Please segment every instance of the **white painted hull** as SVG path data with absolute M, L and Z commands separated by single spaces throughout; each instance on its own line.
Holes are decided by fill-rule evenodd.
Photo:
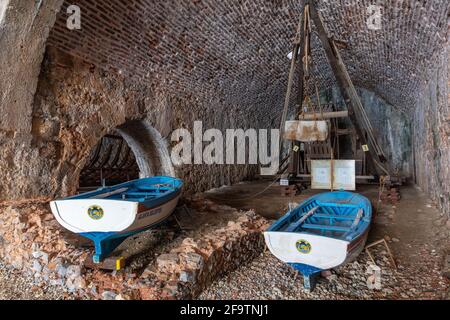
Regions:
M 304 264 L 325 270 L 337 267 L 356 258 L 364 247 L 365 241 L 367 237 L 367 233 L 352 242 L 321 236 L 303 233 L 284 232 L 274 231 L 266 231 L 264 234 L 266 244 L 273 255 L 285 263 L 295 263 Z M 302 252 L 297 249 L 297 242 L 303 240 L 311 246 L 309 252 Z
M 180 194 L 172 199 L 158 206 L 151 208 L 145 208 L 137 202 L 117 200 L 101 199 L 76 199 L 56 200 L 50 202 L 51 209 L 55 217 L 60 224 L 67 229 L 75 233 L 96 232 L 112 232 L 125 233 L 135 231 L 153 226 L 167 219 L 176 207 Z M 93 206 L 98 206 L 102 208 L 103 212 L 103 216 L 98 219 L 93 219 L 88 213 L 89 208 Z

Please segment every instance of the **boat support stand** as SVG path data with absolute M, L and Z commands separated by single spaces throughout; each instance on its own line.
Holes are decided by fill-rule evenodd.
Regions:
M 132 234 L 118 234 L 114 232 L 90 232 L 88 233 L 82 233 L 82 235 L 90 239 L 94 242 L 95 249 L 95 253 L 92 257 L 93 263 L 100 264 L 107 256 L 113 252 L 115 248 L 121 244 L 127 237 Z
M 310 292 L 313 290 L 316 284 L 318 275 L 319 275 L 322 270 L 322 269 L 307 265 L 298 263 L 290 263 L 288 264 L 303 275 L 303 284 L 305 289 Z

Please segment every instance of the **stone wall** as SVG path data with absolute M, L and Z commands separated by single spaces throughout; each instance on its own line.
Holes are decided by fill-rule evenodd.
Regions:
M 174 128 L 192 126 L 193 120 L 204 120 L 204 128 L 277 128 L 286 86 L 289 59 L 285 58 L 292 45 L 292 38 L 302 5 L 302 1 L 186 1 L 90 1 L 86 0 L 41 2 L 10 0 L 2 3 L 0 29 L 1 64 L 0 77 L 0 167 L 1 175 L 0 198 L 8 199 L 49 195 L 61 195 L 73 192 L 81 169 L 89 152 L 104 133 L 131 120 L 144 121 L 156 129 L 168 145 L 167 137 Z M 341 52 L 355 85 L 369 89 L 411 117 L 415 100 L 430 68 L 436 68 L 446 42 L 448 1 L 410 1 L 396 2 L 380 1 L 383 17 L 380 31 L 368 29 L 366 23 L 370 14 L 367 10 L 372 1 L 320 1 L 318 6 L 330 35 L 347 43 Z M 256 168 L 245 166 L 205 166 L 191 165 L 176 169 L 192 190 L 198 191 L 252 177 Z M 321 89 L 331 88 L 334 80 L 316 35 L 312 35 L 312 43 L 315 67 L 311 70 Z M 69 4 L 77 4 L 81 9 L 81 30 L 69 30 L 66 26 Z M 40 66 L 46 44 L 48 56 Z M 383 112 L 382 117 L 389 116 L 389 112 Z M 404 160 L 402 150 L 400 160 Z
M 362 88 L 357 88 L 357 92 L 366 111 L 368 117 L 374 129 L 374 132 L 387 158 L 392 171 L 406 177 L 412 177 L 413 169 L 412 129 L 411 128 L 412 124 L 409 115 L 396 106 L 390 104 L 373 92 Z M 338 107 L 343 108 L 343 101 L 338 87 L 334 87 L 323 95 L 326 99 L 333 102 Z M 347 119 L 342 119 L 339 126 L 344 126 L 351 127 L 351 122 Z M 349 148 L 349 145 L 345 146 L 341 146 L 341 149 Z M 341 150 L 345 154 L 345 150 Z
M 263 252 L 265 248 L 264 237 L 262 233 L 269 226 L 268 221 L 252 211 L 240 212 L 238 217 L 219 227 L 209 228 L 209 230 L 197 231 L 193 238 L 187 237 L 178 245 L 173 248 L 167 253 L 162 254 L 152 263 L 148 265 L 139 278 L 140 285 L 139 290 L 142 299 L 191 299 L 195 298 L 214 281 L 226 274 L 251 261 Z M 223 209 L 232 210 L 229 206 L 222 206 Z M 207 203 L 209 200 L 201 199 Z
M 33 109 L 32 120 L 33 141 L 26 150 L 15 153 L 14 170 L 9 171 L 2 187 L 2 197 L 32 197 L 42 195 L 62 195 L 74 192 L 78 185 L 78 176 L 86 161 L 91 150 L 103 135 L 115 128 L 127 135 L 126 124 L 132 121 L 143 121 L 160 133 L 162 148 L 169 149 L 171 132 L 177 128 L 186 128 L 192 132 L 193 123 L 197 120 L 203 121 L 203 129 L 216 128 L 225 132 L 225 128 L 257 128 L 263 125 L 265 119 L 260 114 L 252 112 L 259 105 L 236 105 L 223 101 L 224 97 L 218 94 L 214 97 L 186 95 L 181 97 L 157 87 L 153 87 L 127 80 L 125 76 L 107 72 L 72 56 L 63 53 L 53 48 L 49 48 L 44 61 Z M 257 171 L 256 165 L 202 165 L 193 164 L 176 167 L 177 175 L 185 180 L 186 191 L 199 191 L 253 177 Z M 18 141 L 11 140 L 5 145 L 5 151 L 14 154 L 13 150 Z M 152 138 L 143 137 L 143 144 L 150 143 Z M 164 170 L 155 174 L 171 174 L 171 171 Z
M 415 161 L 415 171 L 416 181 L 419 186 L 431 196 L 441 210 L 450 216 L 450 118 L 449 101 L 450 97 L 449 86 L 450 82 L 448 49 L 443 52 L 443 58 L 437 66 L 437 70 L 431 76 L 422 90 L 414 115 L 414 139 Z

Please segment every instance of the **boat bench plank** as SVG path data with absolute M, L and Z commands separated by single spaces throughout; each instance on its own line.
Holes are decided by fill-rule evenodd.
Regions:
M 301 227 L 308 229 L 313 229 L 320 230 L 333 231 L 346 232 L 350 230 L 350 228 L 349 227 L 333 226 L 329 225 L 311 224 L 305 224 Z
M 340 207 L 351 208 L 355 208 L 355 209 L 359 208 L 359 206 L 354 204 L 346 203 L 335 203 L 323 202 L 317 201 L 317 204 L 321 207 Z
M 292 223 L 287 227 L 286 232 L 292 232 L 296 230 L 306 219 L 312 215 L 317 211 L 319 207 L 317 206 L 318 207 L 314 207 L 311 209 L 306 213 L 298 220 Z
M 174 189 L 166 188 L 159 188 L 147 189 L 137 188 L 138 192 L 151 193 L 159 193 L 166 192 Z
M 154 196 L 153 194 L 146 192 L 128 192 L 123 194 L 127 197 L 150 197 Z
M 353 215 L 337 215 L 327 214 L 319 213 L 314 215 L 315 218 L 325 218 L 329 219 L 346 220 L 354 220 L 355 218 L 355 216 Z

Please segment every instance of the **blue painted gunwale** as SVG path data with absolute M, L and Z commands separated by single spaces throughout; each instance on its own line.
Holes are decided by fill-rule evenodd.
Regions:
M 312 208 L 316 206 L 320 207 L 317 212 L 308 218 L 298 228 L 290 232 L 311 234 L 343 240 L 351 242 L 367 231 L 370 225 L 372 216 L 372 210 L 370 201 L 365 197 L 356 193 L 345 191 L 334 191 L 317 194 L 305 200 L 295 208 L 289 211 L 268 228 L 267 231 L 276 232 L 285 232 L 289 225 L 297 221 Z M 363 214 L 358 224 L 347 233 L 343 230 L 350 227 L 357 213 L 358 209 L 363 209 Z M 304 228 L 303 225 L 315 225 L 314 229 L 310 228 Z M 321 233 L 311 232 L 315 229 Z
M 167 176 L 155 176 L 130 181 L 109 187 L 103 187 L 96 190 L 72 196 L 62 199 L 65 200 L 85 199 L 90 198 L 95 199 L 95 196 L 114 191 L 123 188 L 129 188 L 127 191 L 103 198 L 103 199 L 138 202 L 140 207 L 142 205 L 141 211 L 147 210 L 158 207 L 172 200 L 180 195 L 183 182 L 179 179 Z M 163 223 L 166 219 L 166 217 L 152 224 L 129 232 L 84 232 L 79 234 L 94 242 L 95 250 L 93 257 L 94 263 L 98 263 L 107 256 L 128 237 L 157 226 Z M 150 187 L 159 184 L 172 184 L 168 187 L 159 188 L 156 190 L 165 190 L 165 192 L 148 192 L 139 190 L 139 187 Z M 136 193 L 142 193 L 143 197 L 127 198 L 123 199 L 122 194 L 130 193 L 130 189 L 132 190 L 136 189 Z
M 334 191 L 317 194 L 305 200 L 295 208 L 289 211 L 268 228 L 267 231 L 274 232 L 290 232 L 306 234 L 310 234 L 344 240 L 349 242 L 348 249 L 348 255 L 352 254 L 366 238 L 370 225 L 372 217 L 372 207 L 370 201 L 365 197 L 356 193 L 345 191 Z M 292 267 L 303 275 L 305 289 L 312 290 L 315 285 L 315 280 L 317 276 L 322 270 L 310 265 L 298 263 L 287 263 Z M 287 228 L 297 221 L 310 210 L 316 206 L 320 206 L 318 210 L 292 231 L 286 231 Z M 363 214 L 359 222 L 354 228 L 349 229 L 354 220 L 359 209 L 363 209 Z M 305 225 L 316 225 L 316 229 L 306 228 L 302 227 Z M 341 228 L 330 229 L 334 226 Z M 314 233 L 310 230 L 316 230 Z

